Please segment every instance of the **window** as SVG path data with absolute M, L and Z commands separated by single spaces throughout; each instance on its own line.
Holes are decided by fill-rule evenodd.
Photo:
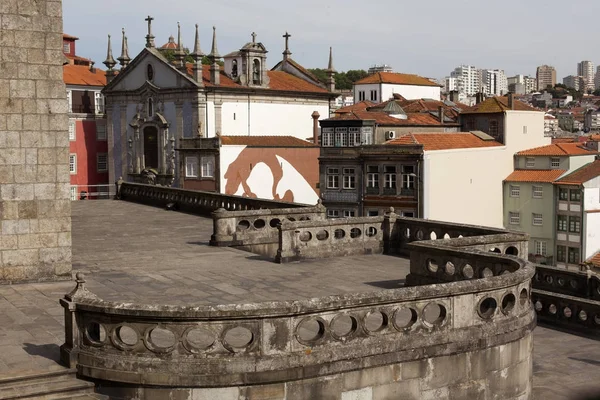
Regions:
M 262 84 L 261 83 L 261 67 L 260 62 L 258 59 L 254 59 L 253 64 L 253 84 L 258 85 Z
M 348 135 L 349 139 L 349 146 L 360 146 L 361 144 L 361 135 L 360 128 L 352 128 L 352 127 L 348 129 L 349 133 Z
M 568 263 L 573 264 L 578 264 L 579 262 L 579 248 L 568 247 Z
M 321 143 L 323 147 L 332 147 L 334 143 L 333 144 L 334 134 L 334 128 L 322 128 L 321 132 L 322 139 L 322 143 Z
M 75 185 L 70 187 L 70 198 L 72 201 L 77 200 L 77 186 Z
M 151 64 L 148 64 L 147 67 L 147 79 L 148 81 L 152 81 L 154 76 L 154 72 L 153 68 Z
M 495 137 L 499 136 L 498 135 L 498 121 L 494 120 L 490 120 L 489 123 L 489 135 Z
M 526 168 L 534 168 L 535 166 L 535 158 L 531 157 L 527 157 L 526 160 Z
M 568 190 L 566 189 L 561 189 L 563 188 L 559 189 L 559 200 L 566 201 L 568 201 Z
M 376 102 L 378 98 L 377 95 L 377 90 L 371 90 L 370 93 L 370 100 L 374 102 Z
M 185 156 L 186 173 L 186 177 L 191 178 L 197 178 L 198 176 L 198 158 L 195 156 L 187 156 L 186 158 Z
M 543 224 L 543 216 L 542 214 L 534 213 L 532 215 L 532 221 L 533 225 L 538 226 L 542 226 Z
M 567 231 L 568 221 L 568 217 L 565 215 L 558 215 L 557 218 L 557 231 L 565 232 Z
M 403 217 L 408 217 L 413 218 L 414 216 L 414 212 L 406 212 L 404 211 L 401 213 Z
M 97 122 L 96 125 L 96 130 L 97 140 L 102 141 L 103 141 L 107 140 L 106 129 L 106 125 L 103 123 Z
M 359 101 L 364 101 L 365 99 L 365 91 L 359 91 L 359 95 L 358 98 L 359 96 Z
M 347 128 L 335 128 L 334 145 L 336 147 L 347 147 Z
M 519 225 L 520 223 L 520 213 L 516 212 L 509 212 L 509 223 L 512 225 Z
M 75 154 L 70 154 L 69 157 L 69 169 L 71 174 L 76 174 L 77 172 L 77 155 Z
M 558 245 L 556 249 L 556 261 L 559 262 L 565 262 L 566 260 L 566 246 L 564 246 Z
M 580 202 L 581 200 L 581 191 L 578 189 L 571 189 L 569 190 L 570 194 L 570 201 L 573 202 Z
M 396 188 L 396 166 L 384 166 L 384 187 L 387 188 Z
M 379 186 L 379 177 L 378 166 L 367 166 L 367 187 L 372 188 L 378 188 Z
M 560 167 L 560 158 L 554 158 L 554 157 L 550 159 L 551 168 L 554 169 L 556 169 Z
M 73 120 L 69 120 L 68 130 L 69 132 L 69 139 L 70 141 L 74 141 L 76 140 L 75 121 Z
M 414 173 L 415 169 L 415 167 L 411 165 L 404 165 L 406 166 L 402 166 L 402 175 L 403 173 L 402 179 L 403 177 L 402 187 L 406 189 L 414 189 L 415 185 L 415 179 L 416 177 Z
M 365 145 L 369 145 L 373 143 L 373 128 L 369 127 L 365 127 L 361 128 L 361 144 Z
M 369 210 L 367 214 L 367 215 L 371 217 L 373 216 L 377 216 L 379 215 L 379 211 L 377 210 Z
M 541 186 L 536 186 L 534 185 L 532 189 L 532 192 L 533 198 L 543 198 L 543 187 Z
M 70 53 L 71 51 L 71 47 L 69 42 L 63 42 L 63 52 L 66 53 Z
M 569 232 L 574 233 L 580 233 L 581 227 L 581 218 L 572 216 L 570 217 L 569 218 Z
M 547 252 L 547 242 L 545 241 L 534 241 L 535 249 L 535 254 L 538 255 L 546 256 Z
M 339 210 L 334 210 L 328 209 L 327 212 L 327 216 L 330 218 L 338 218 L 339 216 Z
M 344 168 L 343 171 L 343 188 L 346 189 L 355 189 L 356 185 L 355 184 L 355 169 L 353 168 Z
M 97 156 L 97 171 L 100 172 L 104 172 L 108 171 L 108 154 L 106 153 L 98 153 Z
M 510 197 L 520 197 L 520 186 L 518 185 L 510 185 Z
M 205 156 L 201 157 L 201 177 L 206 178 L 214 178 L 215 174 L 215 159 L 213 155 L 209 155 L 211 156 Z
M 527 134 L 527 126 L 523 126 L 523 134 Z
M 95 108 L 96 114 L 103 114 L 104 112 L 104 99 L 101 92 L 95 92 Z
M 327 171 L 327 188 L 330 189 L 339 189 L 339 169 L 337 168 L 328 168 Z
M 343 213 L 344 217 L 355 217 L 355 211 L 353 210 L 344 210 Z

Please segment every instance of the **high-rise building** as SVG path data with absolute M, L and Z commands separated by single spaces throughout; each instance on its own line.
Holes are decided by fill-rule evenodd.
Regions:
M 556 71 L 554 67 L 547 65 L 544 65 L 537 67 L 536 75 L 537 83 L 537 89 L 540 90 L 546 89 L 547 86 L 552 86 L 553 88 L 556 84 Z
M 513 92 L 519 94 L 528 94 L 534 92 L 537 88 L 536 80 L 535 78 L 523 75 L 515 75 L 515 76 L 507 78 L 507 82 L 509 86 L 509 91 L 513 90 L 510 90 L 511 85 L 516 85 L 513 87 L 521 87 L 517 85 L 522 85 L 523 91 L 525 93 L 519 93 Z
M 508 92 L 508 84 L 506 76 L 503 70 L 495 69 L 488 69 L 486 70 L 481 70 L 481 83 L 485 94 L 492 96 L 502 96 Z
M 576 76 L 570 75 L 568 76 L 563 78 L 563 84 L 569 88 L 570 88 L 574 89 L 578 91 L 583 89 L 585 86 L 585 79 L 581 76 Z
M 480 91 L 481 84 L 477 69 L 475 66 L 467 65 L 462 65 L 457 67 L 450 73 L 450 78 L 456 78 L 456 88 L 460 93 L 464 93 L 470 96 L 475 94 Z
M 582 61 L 577 64 L 577 75 L 583 77 L 584 83 L 584 87 L 580 87 L 580 90 L 585 90 L 585 91 L 594 89 L 594 64 L 590 61 Z
M 598 66 L 596 72 L 594 81 L 595 87 L 595 89 L 600 89 L 600 66 Z

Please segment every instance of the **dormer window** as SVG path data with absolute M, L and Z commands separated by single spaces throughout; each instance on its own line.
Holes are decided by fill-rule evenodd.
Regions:
M 152 81 L 154 77 L 154 72 L 153 68 L 151 64 L 148 64 L 147 67 L 147 79 L 148 81 Z
M 258 85 L 260 85 L 261 70 L 260 61 L 256 58 L 253 62 L 253 75 L 252 73 L 253 79 L 253 84 Z
M 231 75 L 233 79 L 237 78 L 238 74 L 238 67 L 237 60 L 233 60 L 232 65 Z

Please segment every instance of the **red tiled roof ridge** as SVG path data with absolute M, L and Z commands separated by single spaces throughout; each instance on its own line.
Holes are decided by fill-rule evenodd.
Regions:
M 90 66 L 82 65 L 67 64 L 63 66 L 63 80 L 65 84 L 69 85 L 92 86 L 102 87 L 106 85 L 106 80 L 105 71 L 95 67 L 94 71 L 90 71 Z
M 586 164 L 565 176 L 560 179 L 555 183 L 559 184 L 582 184 L 600 175 L 600 160 L 596 160 L 587 164 Z
M 547 145 L 524 150 L 517 153 L 517 155 L 522 156 L 549 156 L 558 155 L 556 156 L 565 155 L 592 155 L 597 152 L 591 150 L 584 147 L 582 143 L 576 143 L 554 143 Z
M 567 171 L 565 170 L 551 169 L 547 170 L 541 169 L 516 169 L 503 181 L 508 182 L 532 182 L 551 183 L 555 181 L 559 177 Z
M 220 137 L 222 145 L 241 145 L 263 147 L 318 147 L 318 145 L 296 137 L 289 135 L 275 136 L 277 135 L 255 135 L 251 136 L 243 135 L 222 135 Z
M 355 82 L 356 84 L 382 83 L 408 85 L 425 86 L 439 86 L 438 84 L 433 82 L 426 78 L 415 74 L 411 74 L 392 72 L 377 72 Z
M 507 111 L 534 111 L 541 112 L 541 111 L 513 98 L 513 109 L 509 108 L 508 103 L 508 96 L 496 96 L 488 98 L 482 102 L 473 106 L 463 109 L 461 113 L 467 114 L 476 113 L 497 113 Z
M 445 150 L 490 147 L 497 147 L 504 146 L 500 143 L 492 140 L 484 140 L 477 136 L 469 132 L 431 132 L 427 133 L 420 132 L 416 133 L 411 133 L 389 141 L 385 144 L 392 145 L 423 144 L 424 151 Z

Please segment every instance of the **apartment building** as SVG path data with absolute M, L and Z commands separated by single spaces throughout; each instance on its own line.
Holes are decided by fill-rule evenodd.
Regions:
M 594 64 L 590 61 L 585 60 L 578 63 L 577 66 L 577 75 L 583 78 L 584 85 L 579 89 L 587 91 L 589 90 L 594 91 Z
M 553 66 L 545 65 L 541 65 L 543 66 L 538 66 L 536 71 L 537 87 L 538 90 L 542 90 L 549 86 L 554 87 L 556 84 L 556 71 Z
M 481 85 L 485 94 L 489 96 L 502 96 L 508 93 L 508 87 L 507 78 L 503 70 L 495 69 L 485 69 L 481 71 Z
M 455 79 L 455 87 L 451 90 L 456 90 L 460 93 L 464 93 L 468 96 L 472 96 L 479 92 L 481 88 L 481 77 L 478 70 L 475 66 L 469 65 L 460 65 L 451 72 L 450 77 Z

